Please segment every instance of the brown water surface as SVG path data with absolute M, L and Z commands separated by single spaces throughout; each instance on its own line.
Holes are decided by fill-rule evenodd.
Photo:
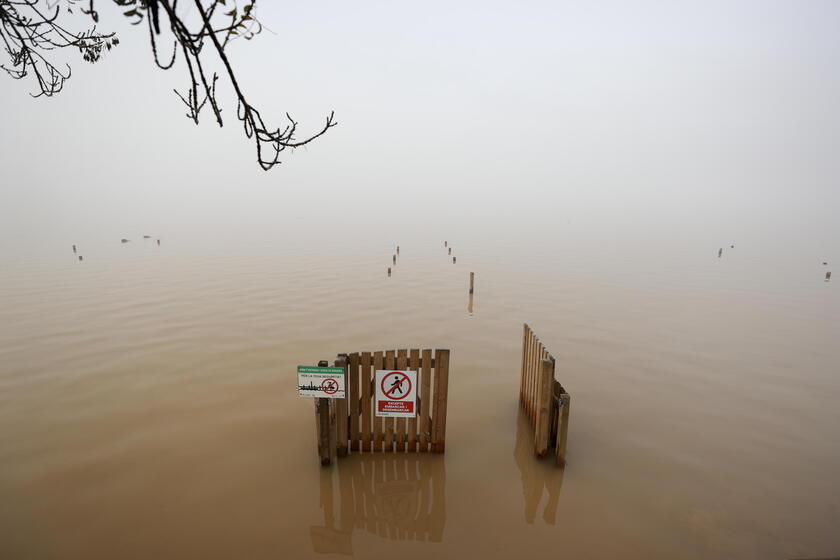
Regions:
M 339 223 L 303 240 L 291 226 L 262 241 L 231 236 L 218 244 L 173 236 L 120 245 L 118 238 L 59 242 L 40 252 L 16 255 L 3 267 L 0 309 L 0 558 L 315 558 L 327 553 L 370 558 L 783 558 L 840 556 L 840 406 L 837 282 L 824 282 L 820 254 L 773 253 L 766 247 L 742 241 L 717 258 L 718 243 L 674 240 L 586 238 L 566 230 L 535 242 L 526 235 L 452 235 L 454 266 L 440 236 L 418 228 L 398 239 L 380 231 L 352 235 Z M 325 470 L 317 465 L 312 401 L 296 396 L 295 368 L 350 351 L 446 346 L 452 350 L 447 454 L 352 456 Z M 528 321 L 557 358 L 559 379 L 573 396 L 567 467 L 561 470 L 531 455 L 531 434 L 517 407 L 522 323 Z M 396 245 L 402 249 L 391 278 L 385 273 Z M 469 271 L 476 272 L 476 296 L 468 298 Z M 80 264 L 69 248 L 76 241 L 85 250 Z

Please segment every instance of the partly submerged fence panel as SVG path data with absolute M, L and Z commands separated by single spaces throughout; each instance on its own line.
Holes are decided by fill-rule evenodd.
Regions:
M 400 349 L 384 351 L 338 354 L 334 365 L 345 369 L 346 399 L 315 399 L 319 457 L 323 465 L 330 464 L 332 453 L 341 458 L 349 453 L 370 452 L 430 452 L 443 453 L 445 449 L 446 416 L 448 397 L 449 349 Z M 417 385 L 416 416 L 412 418 L 384 418 L 375 416 L 375 371 L 384 369 L 417 371 Z M 329 365 L 323 361 L 319 365 Z
M 527 414 L 535 435 L 535 453 L 539 456 L 545 456 L 551 449 L 559 465 L 565 463 L 570 401 L 570 396 L 555 378 L 555 360 L 528 325 L 524 323 L 522 361 L 520 387 L 520 401 Z

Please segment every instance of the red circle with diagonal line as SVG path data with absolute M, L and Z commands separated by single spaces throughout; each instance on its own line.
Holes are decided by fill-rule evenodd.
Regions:
M 338 391 L 339 385 L 336 379 L 332 378 L 327 378 L 322 381 L 321 385 L 321 389 L 324 393 L 329 394 L 333 394 Z
M 383 376 L 381 383 L 381 389 L 386 398 L 393 400 L 402 400 L 411 393 L 412 385 L 410 378 L 405 373 L 398 371 L 393 371 Z M 394 396 L 390 394 L 398 388 L 402 388 L 403 382 L 407 382 L 408 387 L 401 396 Z M 401 378 L 398 384 L 395 381 L 389 391 L 386 387 L 385 381 L 393 377 Z

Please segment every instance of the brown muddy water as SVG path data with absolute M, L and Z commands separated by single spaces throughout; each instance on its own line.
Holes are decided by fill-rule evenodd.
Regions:
M 382 231 L 343 239 L 343 228 L 327 225 L 317 238 L 288 235 L 268 239 L 199 244 L 176 235 L 121 245 L 118 237 L 51 241 L 41 252 L 16 254 L 3 264 L 0 312 L 0 559 L 222 558 L 319 558 L 330 554 L 366 558 L 814 558 L 840 555 L 840 366 L 840 298 L 835 281 L 823 282 L 822 253 L 775 252 L 755 242 L 711 240 L 593 238 L 566 232 L 542 238 L 437 234 L 417 228 L 401 238 Z M 351 456 L 328 469 L 318 467 L 312 400 L 297 397 L 294 368 L 346 352 L 401 347 L 449 347 L 452 351 L 446 455 L 376 455 Z M 558 359 L 558 378 L 573 396 L 566 469 L 533 458 L 530 435 L 517 404 L 522 322 L 528 322 Z M 477 273 L 472 313 L 468 312 L 468 272 Z M 390 279 L 386 271 L 397 243 L 402 250 Z M 81 264 L 71 250 L 72 242 L 80 244 Z M 454 265 L 442 242 L 453 245 Z

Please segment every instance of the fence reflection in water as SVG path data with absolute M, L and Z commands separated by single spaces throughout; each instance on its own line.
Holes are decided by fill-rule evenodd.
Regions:
M 335 553 L 352 554 L 352 532 L 356 530 L 395 540 L 409 540 L 441 542 L 446 519 L 445 470 L 444 457 L 435 455 L 398 457 L 377 455 L 352 455 L 338 463 L 333 468 L 321 470 L 320 503 L 324 513 L 324 525 L 309 528 L 315 553 Z
M 564 470 L 556 468 L 551 460 L 541 459 L 534 456 L 533 432 L 527 412 L 520 408 L 517 420 L 517 431 L 516 442 L 513 454 L 517 465 L 520 471 L 523 490 L 526 522 L 530 524 L 534 523 L 538 507 L 543 499 L 543 495 L 547 493 L 547 499 L 542 516 L 544 521 L 551 525 L 555 525 L 560 492 L 563 482 Z

